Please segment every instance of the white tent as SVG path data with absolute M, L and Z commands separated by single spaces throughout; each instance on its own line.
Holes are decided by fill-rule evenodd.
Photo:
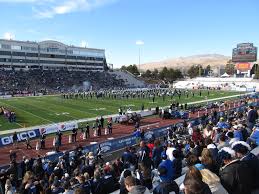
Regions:
M 222 75 L 221 76 L 222 78 L 226 77 L 230 77 L 231 76 L 226 73 L 226 72 Z

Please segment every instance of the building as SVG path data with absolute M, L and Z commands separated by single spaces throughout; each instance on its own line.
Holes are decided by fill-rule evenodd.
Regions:
M 101 49 L 86 48 L 66 45 L 60 42 L 50 40 L 46 41 L 38 42 L 25 41 L 7 40 L 0 39 L 0 68 L 5 69 L 23 70 L 38 69 L 48 70 L 53 69 L 65 69 L 71 71 L 103 71 L 107 69 L 105 54 L 105 50 Z

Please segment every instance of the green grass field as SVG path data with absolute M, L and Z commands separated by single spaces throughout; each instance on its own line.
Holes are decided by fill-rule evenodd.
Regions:
M 153 108 L 157 106 L 164 106 L 168 105 L 172 102 L 171 97 L 166 97 L 165 101 L 161 98 L 156 98 L 154 103 L 152 103 L 152 100 L 146 99 L 121 99 L 123 100 L 115 99 L 90 99 L 64 99 L 59 96 L 45 96 L 41 97 L 32 97 L 18 98 L 6 99 L 0 100 L 0 107 L 3 106 L 7 108 L 16 112 L 17 118 L 17 123 L 10 123 L 5 119 L 3 115 L 0 115 L 0 130 L 5 130 L 23 127 L 27 127 L 44 124 L 48 124 L 52 123 L 85 118 L 90 118 L 102 115 L 106 115 L 118 113 L 119 106 L 127 108 L 131 107 L 132 110 L 140 110 L 143 103 L 146 110 L 148 108 Z M 192 102 L 197 101 L 204 100 L 207 95 L 207 91 L 203 91 L 200 97 L 198 90 L 193 98 L 190 94 L 188 99 L 186 96 L 182 96 L 180 100 L 176 97 L 174 97 L 179 103 Z M 208 99 L 218 98 L 228 96 L 240 94 L 239 92 L 211 91 Z

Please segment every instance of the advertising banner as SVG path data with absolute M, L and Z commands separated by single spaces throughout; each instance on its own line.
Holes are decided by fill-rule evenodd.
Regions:
M 31 130 L 22 132 L 17 132 L 18 139 L 19 143 L 21 141 L 25 141 L 26 139 L 27 133 L 30 138 L 35 138 L 40 136 L 40 134 L 39 129 L 33 129 L 35 130 Z M 0 147 L 12 144 L 13 142 L 13 135 L 11 134 L 9 134 L 5 136 L 1 136 L 0 139 Z
M 45 126 L 39 129 L 41 135 L 43 133 L 47 134 L 56 133 L 58 131 L 67 131 L 71 130 L 75 128 L 78 128 L 78 123 L 76 122 L 66 122 L 68 123 L 64 122 L 66 123 L 56 124 Z

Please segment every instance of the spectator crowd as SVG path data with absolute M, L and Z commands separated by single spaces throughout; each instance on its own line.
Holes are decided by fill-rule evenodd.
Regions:
M 83 90 L 84 82 L 90 83 L 92 89 L 97 90 L 103 88 L 117 88 L 125 86 L 123 80 L 116 79 L 114 75 L 112 75 L 107 72 L 91 72 L 93 71 L 86 72 L 62 70 L 32 70 L 24 71 L 4 70 L 0 70 L 0 93 L 7 95 L 22 94 L 33 94 L 37 93 L 50 94 L 64 92 L 68 92 L 78 90 Z
M 17 163 L 15 153 L 10 153 L 10 164 L 9 168 L 0 172 L 0 186 L 1 192 L 9 194 L 19 193 L 24 194 L 57 194 L 61 193 L 68 194 L 107 194 L 115 191 L 122 194 L 142 194 L 146 193 L 163 194 L 175 193 L 196 194 L 249 194 L 253 191 L 259 188 L 259 158 L 250 151 L 259 145 L 259 133 L 258 112 L 256 107 L 249 106 L 248 108 L 236 111 L 231 110 L 222 114 L 217 114 L 205 115 L 199 125 L 195 125 L 191 121 L 183 125 L 173 125 L 168 130 L 168 134 L 162 139 L 156 139 L 152 137 L 147 140 L 143 134 L 140 137 L 139 147 L 127 147 L 120 157 L 111 162 L 104 162 L 100 156 L 101 150 L 100 146 L 96 153 L 91 152 L 87 153 L 83 153 L 83 148 L 79 146 L 74 151 L 72 156 L 68 151 L 56 161 L 49 161 L 43 158 L 26 158 L 25 156 L 20 164 Z M 175 180 L 182 176 L 185 170 L 187 171 L 181 185 L 178 186 Z

